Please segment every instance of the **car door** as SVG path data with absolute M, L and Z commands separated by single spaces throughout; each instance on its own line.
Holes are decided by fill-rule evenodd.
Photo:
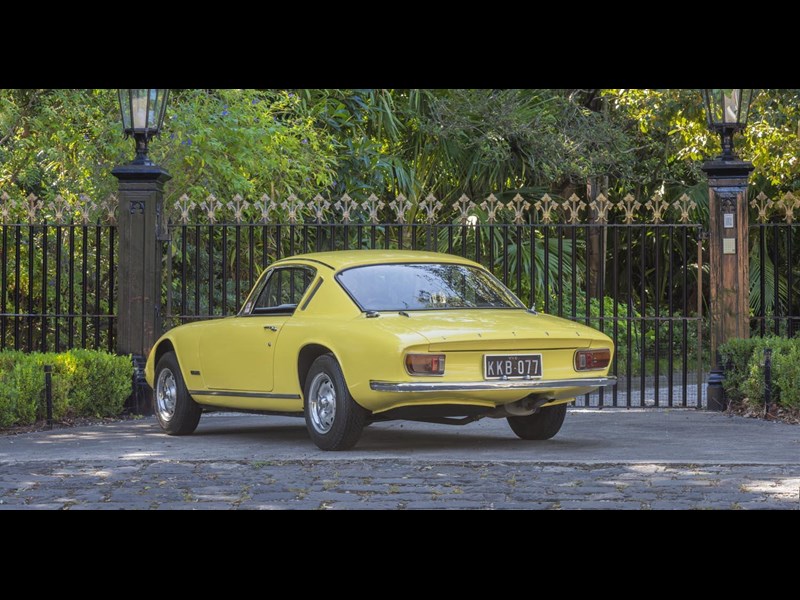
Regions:
M 283 325 L 290 319 L 315 275 L 314 269 L 303 266 L 288 266 L 273 269 L 267 272 L 254 293 L 254 300 L 249 301 L 239 316 L 217 322 L 202 337 L 200 343 L 200 359 L 205 386 L 212 390 L 254 392 L 271 392 L 274 385 L 273 365 L 275 348 Z

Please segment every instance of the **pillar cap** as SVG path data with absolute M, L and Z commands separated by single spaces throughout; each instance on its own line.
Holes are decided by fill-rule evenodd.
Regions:
M 163 183 L 173 178 L 166 170 L 157 165 L 142 165 L 126 164 L 118 166 L 112 170 L 112 174 L 121 181 L 150 181 Z
M 704 163 L 701 168 L 707 174 L 709 178 L 747 178 L 754 169 L 753 164 L 747 161 L 735 160 L 731 161 L 719 160 L 712 160 Z

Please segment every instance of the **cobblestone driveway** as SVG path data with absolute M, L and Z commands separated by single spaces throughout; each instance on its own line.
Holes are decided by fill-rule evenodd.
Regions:
M 396 509 L 718 509 L 800 509 L 800 466 L 739 466 L 581 465 L 445 463 L 424 464 L 377 461 L 274 462 L 162 462 L 74 464 L 20 464 L 5 468 L 0 479 L 0 509 L 16 508 L 77 509 L 194 509 L 227 508 L 254 509 L 338 509 L 367 508 Z
M 405 423 L 380 424 L 368 428 L 355 452 L 323 454 L 312 445 L 301 421 L 258 417 L 204 417 L 195 436 L 173 439 L 160 433 L 153 419 L 14 436 L 0 436 L 0 509 L 333 509 L 738 509 L 800 509 L 800 427 L 691 411 L 637 412 L 576 411 L 569 415 L 562 433 L 551 442 L 526 443 L 515 439 L 503 421 L 485 421 L 463 428 Z

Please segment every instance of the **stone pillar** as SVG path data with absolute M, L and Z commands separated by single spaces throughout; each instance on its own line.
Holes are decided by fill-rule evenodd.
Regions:
M 749 249 L 748 245 L 749 225 L 747 194 L 749 176 L 753 169 L 752 163 L 736 160 L 715 160 L 704 163 L 703 168 L 709 178 L 709 193 L 710 229 L 709 248 L 711 335 L 711 367 L 707 393 L 709 410 L 722 411 L 727 407 L 722 386 L 725 365 L 721 365 L 718 350 L 721 344 L 733 338 L 748 338 L 750 329 L 749 314 Z
M 133 354 L 134 358 L 147 356 L 154 343 L 160 335 L 161 269 L 161 253 L 159 243 L 164 183 L 172 177 L 158 166 L 128 164 L 116 168 L 111 172 L 119 181 L 118 233 L 119 237 L 118 270 L 118 313 L 116 335 L 116 349 L 119 354 Z

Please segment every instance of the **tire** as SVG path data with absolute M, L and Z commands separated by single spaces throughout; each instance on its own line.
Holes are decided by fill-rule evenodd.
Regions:
M 358 442 L 367 421 L 367 411 L 357 404 L 350 395 L 339 364 L 332 355 L 327 354 L 317 358 L 313 363 L 308 373 L 304 386 L 304 415 L 310 437 L 319 448 L 326 451 L 339 451 L 351 449 Z
M 563 424 L 566 414 L 567 408 L 567 404 L 562 404 L 551 407 L 543 408 L 531 415 L 522 417 L 508 417 L 507 420 L 511 428 L 518 437 L 524 440 L 548 440 L 555 436 L 560 430 Z
M 168 352 L 161 357 L 156 367 L 155 374 L 155 386 L 153 396 L 153 409 L 160 426 L 167 434 L 176 436 L 189 435 L 195 431 L 202 413 L 201 407 L 192 399 L 187 390 L 174 352 Z

